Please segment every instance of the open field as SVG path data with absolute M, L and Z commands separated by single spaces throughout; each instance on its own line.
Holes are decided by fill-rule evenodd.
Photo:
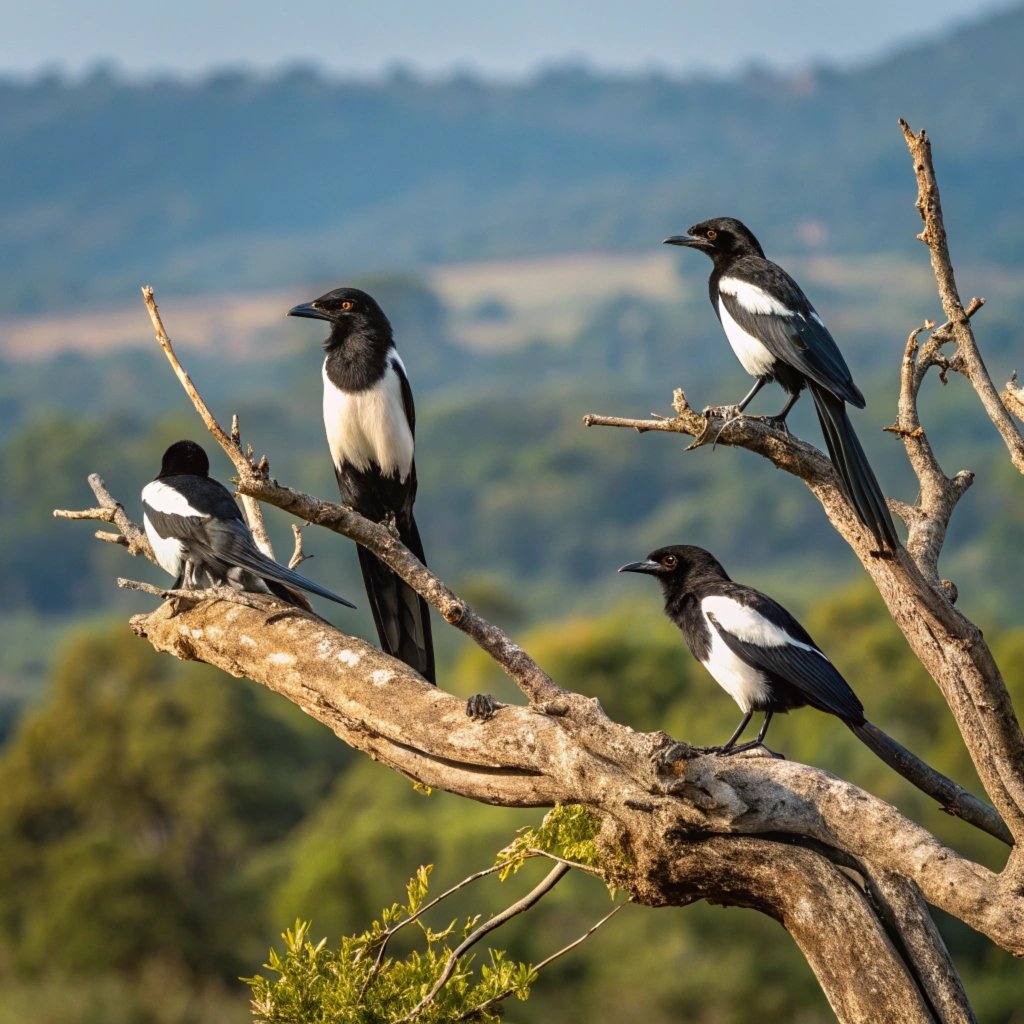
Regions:
M 702 296 L 707 268 L 703 260 L 656 248 L 652 252 L 635 254 L 589 252 L 539 258 L 446 265 L 425 270 L 423 277 L 449 309 L 453 342 L 480 351 L 512 348 L 540 338 L 556 342 L 574 337 L 595 305 L 621 294 L 666 301 Z M 902 336 L 925 317 L 939 314 L 929 267 L 923 258 L 915 263 L 816 256 L 805 260 L 786 260 L 837 333 L 870 322 Z M 310 287 L 299 286 L 262 292 L 192 295 L 163 292 L 155 281 L 156 294 L 175 340 L 183 349 L 202 347 L 232 356 L 266 354 L 295 336 L 284 321 L 287 308 L 309 297 Z M 119 306 L 0 320 L 0 357 L 22 362 L 43 359 L 62 352 L 97 354 L 151 345 L 150 324 L 140 297 L 132 296 Z M 966 297 L 979 292 L 992 301 L 991 309 L 1010 308 L 1014 285 L 1011 273 L 990 267 L 969 267 L 959 273 Z M 502 310 L 498 317 L 481 316 L 479 311 L 488 304 Z

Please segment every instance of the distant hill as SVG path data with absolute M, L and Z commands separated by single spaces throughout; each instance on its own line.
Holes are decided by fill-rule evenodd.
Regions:
M 197 83 L 165 79 L 130 85 L 103 71 L 74 82 L 51 76 L 30 83 L 0 82 L 0 313 L 66 308 L 125 296 L 143 280 L 195 291 L 270 287 L 371 269 L 592 249 L 641 250 L 703 216 L 728 212 L 747 218 L 775 251 L 879 252 L 914 246 L 913 183 L 896 117 L 928 128 L 937 146 L 937 162 L 961 256 L 1024 263 L 1022 96 L 1024 92 L 1024 8 L 1016 8 L 852 72 L 820 70 L 788 78 L 752 72 L 737 80 L 608 77 L 573 68 L 549 71 L 522 85 L 495 85 L 464 76 L 432 83 L 399 73 L 379 84 L 330 80 L 311 70 L 291 70 L 272 77 L 222 72 Z

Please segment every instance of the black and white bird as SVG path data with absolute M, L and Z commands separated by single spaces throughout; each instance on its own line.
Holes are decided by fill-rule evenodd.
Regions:
M 841 718 L 855 733 L 865 722 L 862 705 L 845 680 L 797 620 L 773 599 L 752 588 L 732 581 L 718 561 L 708 551 L 687 544 L 656 549 L 645 560 L 624 565 L 619 571 L 653 575 L 662 586 L 667 617 L 679 627 L 692 654 L 741 708 L 745 716 L 731 737 L 717 751 L 729 753 L 762 745 L 773 715 L 808 705 Z M 764 722 L 756 740 L 737 746 L 737 742 L 755 712 L 764 712 Z
M 745 225 L 733 218 L 715 218 L 693 225 L 686 234 L 668 237 L 664 243 L 693 248 L 708 254 L 714 265 L 709 280 L 709 297 L 732 349 L 745 370 L 757 380 L 736 408 L 741 413 L 765 384 L 776 380 L 790 396 L 775 420 L 782 423 L 805 386 L 811 394 L 829 453 L 844 491 L 860 522 L 871 532 L 881 549 L 895 550 L 898 544 L 895 528 L 884 497 L 846 411 L 847 403 L 862 409 L 866 404 L 834 339 L 798 284 L 780 267 L 766 258 L 760 244 Z
M 649 574 L 661 583 L 667 617 L 682 631 L 689 650 L 745 713 L 738 727 L 723 746 L 707 748 L 707 753 L 730 754 L 762 745 L 773 715 L 808 705 L 838 717 L 875 755 L 944 808 L 1003 841 L 1013 844 L 1008 830 L 995 810 L 925 763 L 864 717 L 863 706 L 848 684 L 803 627 L 787 610 L 762 592 L 731 580 L 719 562 L 707 551 L 696 546 L 678 545 L 659 548 L 644 560 L 623 565 L 619 571 Z M 756 711 L 766 716 L 755 740 L 741 744 L 737 742 Z
M 174 589 L 204 589 L 220 585 L 255 593 L 269 593 L 289 603 L 310 610 L 309 603 L 296 587 L 351 608 L 356 605 L 271 559 L 259 550 L 234 498 L 223 485 L 209 476 L 209 460 L 202 446 L 188 439 L 172 444 L 163 455 L 160 472 L 142 491 L 145 530 L 159 565 L 175 579 Z
M 402 543 L 425 565 L 424 551 L 413 513 L 417 484 L 415 460 L 415 409 L 409 380 L 394 343 L 392 326 L 376 301 L 360 289 L 342 287 L 290 310 L 288 315 L 322 320 L 331 325 L 323 368 L 323 414 L 326 433 L 343 503 L 375 523 L 393 519 Z M 427 603 L 389 567 L 361 545 L 357 547 L 360 566 L 382 650 L 406 663 L 430 682 L 436 682 L 431 627 Z

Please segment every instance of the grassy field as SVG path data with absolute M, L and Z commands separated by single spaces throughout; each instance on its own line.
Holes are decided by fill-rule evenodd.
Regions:
M 452 342 L 478 351 L 508 349 L 541 338 L 557 342 L 573 337 L 596 304 L 623 294 L 664 301 L 703 295 L 706 269 L 705 261 L 654 247 L 651 252 L 630 254 L 591 252 L 540 258 L 446 265 L 424 271 L 423 280 L 438 294 L 450 312 Z M 940 315 L 929 266 L 923 257 L 912 263 L 824 257 L 782 261 L 792 268 L 837 334 L 866 325 L 903 336 L 926 317 Z M 183 347 L 215 347 L 221 354 L 254 356 L 270 352 L 288 333 L 284 313 L 319 286 L 302 286 L 265 292 L 190 295 L 161 290 L 158 282 L 152 282 L 175 342 Z M 132 291 L 118 306 L 1 320 L 0 325 L 0 358 L 31 361 L 67 351 L 96 354 L 149 345 L 153 340 L 142 300 Z M 1010 306 L 1014 292 L 1013 276 L 990 267 L 968 267 L 960 273 L 964 295 L 983 293 L 996 309 Z M 480 313 L 488 307 L 499 310 L 498 316 Z

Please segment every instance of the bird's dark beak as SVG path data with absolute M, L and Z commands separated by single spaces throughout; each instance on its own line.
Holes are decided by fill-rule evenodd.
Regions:
M 312 303 L 305 303 L 297 306 L 289 310 L 287 315 L 297 317 L 329 321 L 331 320 L 329 313 Z
M 685 247 L 689 247 L 701 250 L 709 250 L 711 246 L 707 239 L 689 234 L 671 236 L 663 240 L 663 244 L 670 244 Z
M 664 573 L 664 567 L 658 562 L 648 559 L 646 560 L 629 563 L 619 568 L 617 572 L 631 572 L 654 575 Z

